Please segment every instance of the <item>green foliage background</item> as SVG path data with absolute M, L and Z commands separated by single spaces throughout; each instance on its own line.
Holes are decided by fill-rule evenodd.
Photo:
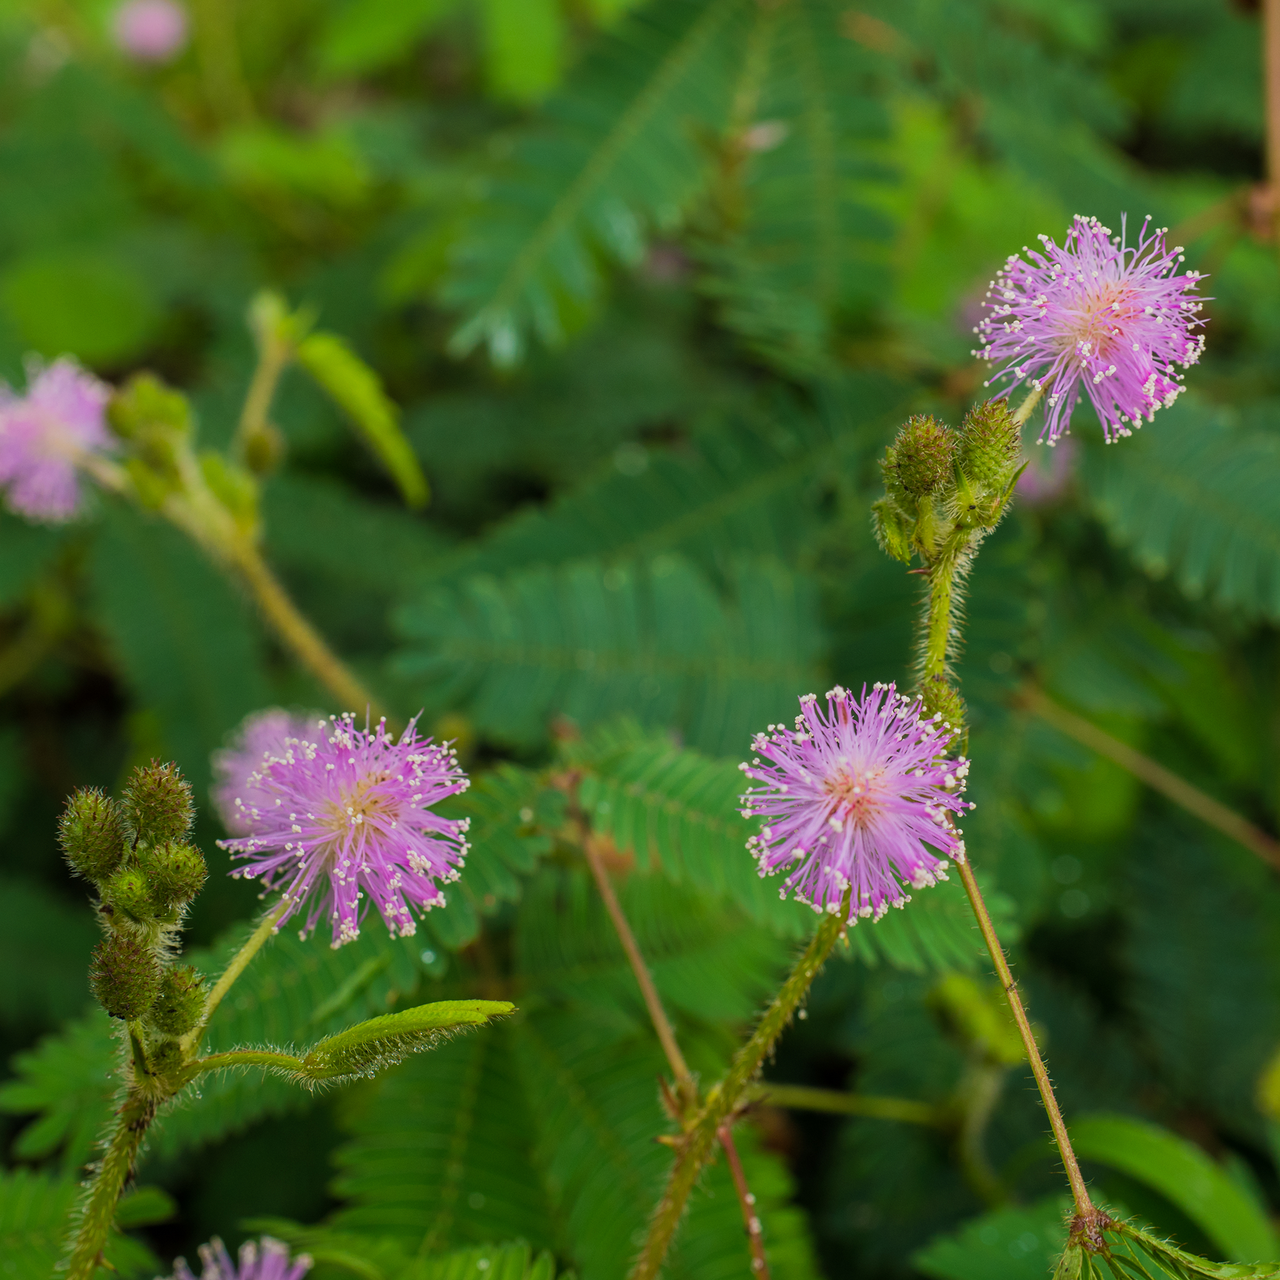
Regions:
M 511 996 L 522 1015 L 360 1085 L 313 1098 L 276 1081 L 219 1080 L 158 1124 L 111 1258 L 125 1275 L 150 1275 L 216 1232 L 233 1244 L 263 1225 L 314 1250 L 321 1275 L 400 1276 L 621 1277 L 666 1168 L 657 1041 L 540 768 L 568 751 L 589 822 L 616 843 L 621 895 L 695 1068 L 711 1079 L 781 975 L 810 918 L 755 879 L 733 799 L 748 735 L 830 684 L 907 678 L 915 581 L 875 549 L 868 522 L 879 452 L 908 412 L 961 416 L 986 376 L 969 354 L 976 302 L 1002 258 L 1081 211 L 1117 228 L 1150 212 L 1211 276 L 1207 355 L 1184 398 L 1135 438 L 1105 450 L 1087 411 L 1058 455 L 1062 491 L 1018 508 L 983 551 L 972 584 L 962 676 L 973 720 L 970 852 L 998 907 L 1070 1118 L 1093 1114 L 1085 1166 L 1103 1195 L 1204 1254 L 1225 1258 L 1274 1244 L 1280 1145 L 1255 1090 L 1280 1041 L 1280 894 L 1270 869 L 1020 707 L 1027 682 L 1269 829 L 1280 826 L 1280 285 L 1276 249 L 1248 228 L 1248 189 L 1262 174 L 1258 6 L 1224 0 L 782 0 L 191 0 L 192 45 L 167 65 L 132 65 L 111 40 L 111 4 L 9 0 L 0 7 L 0 373 L 20 385 L 24 358 L 72 353 L 108 380 L 150 368 L 191 395 L 205 442 L 229 441 L 254 362 L 246 305 L 265 285 L 310 308 L 381 375 L 433 490 L 425 514 L 411 511 L 313 383 L 291 371 L 273 411 L 288 455 L 265 489 L 266 552 L 305 612 L 390 706 L 457 740 L 479 783 L 466 800 L 476 850 L 449 906 L 402 943 L 373 926 L 342 952 L 282 935 L 239 990 L 221 1039 L 295 1043 L 401 1004 L 461 995 Z M 57 855 L 53 826 L 64 795 L 157 755 L 178 759 L 203 801 L 199 836 L 216 874 L 228 868 L 207 798 L 210 754 L 251 709 L 327 705 L 234 589 L 174 530 L 101 498 L 83 521 L 52 531 L 0 515 L 0 1040 L 4 1055 L 0 1273 L 47 1276 L 75 1179 L 110 1108 L 111 1029 L 87 1001 L 91 913 Z M 1059 1238 L 1060 1182 L 1026 1072 L 1001 1060 L 940 992 L 957 971 L 981 1006 L 987 970 L 956 884 L 855 932 L 767 1069 L 769 1080 L 924 1101 L 948 1118 L 939 1127 L 763 1107 L 739 1130 L 776 1276 L 1020 1280 L 1042 1275 Z M 724 1165 L 712 1168 L 684 1226 L 670 1274 L 700 1280 L 746 1274 L 748 1254 Z M 213 969 L 257 906 L 251 887 L 215 874 L 191 921 L 199 963 Z M 978 1145 L 1011 1201 L 995 1205 L 959 1133 L 981 1086 L 1000 1090 Z

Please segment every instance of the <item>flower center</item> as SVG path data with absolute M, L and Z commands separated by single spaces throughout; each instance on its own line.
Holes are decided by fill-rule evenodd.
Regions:
M 1062 329 L 1062 344 L 1064 348 L 1074 350 L 1086 357 L 1105 358 L 1108 351 L 1121 326 L 1131 315 L 1133 290 L 1123 281 L 1106 281 L 1085 291 L 1079 305 L 1069 316 Z
M 885 770 L 879 769 L 866 770 L 841 764 L 824 782 L 824 789 L 832 800 L 832 818 L 842 825 L 847 822 L 863 826 L 879 811 L 883 798 L 883 788 L 878 784 Z
M 357 828 L 373 817 L 389 818 L 394 816 L 396 803 L 391 797 L 373 790 L 390 777 L 386 772 L 377 772 L 361 778 L 349 791 L 343 790 L 339 801 L 329 803 L 329 823 L 335 836 Z

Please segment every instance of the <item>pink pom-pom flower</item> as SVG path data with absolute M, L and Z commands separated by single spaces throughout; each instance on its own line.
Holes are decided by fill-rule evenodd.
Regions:
M 289 740 L 315 741 L 318 713 L 304 716 L 277 707 L 254 713 L 245 719 L 226 748 L 215 752 L 212 759 L 213 779 L 211 797 L 227 831 L 236 837 L 250 834 L 249 813 L 274 803 L 269 795 L 258 790 L 259 768 L 265 757 L 283 754 Z
M 323 915 L 332 923 L 334 947 L 357 938 L 367 898 L 374 902 L 392 935 L 411 936 L 416 928 L 414 914 L 446 902 L 439 885 L 458 879 L 468 846 L 464 836 L 470 821 L 444 819 L 431 806 L 470 786 L 451 748 L 418 737 L 415 723 L 394 740 L 382 721 L 373 730 L 356 728 L 351 715 L 319 721 L 305 736 L 289 737 L 265 751 L 234 801 L 237 824 L 245 835 L 219 843 L 247 864 L 232 871 L 233 876 L 259 878 L 268 889 L 280 889 L 290 905 L 281 923 L 307 903 L 306 934 Z
M 1108 442 L 1127 435 L 1184 391 L 1179 370 L 1197 362 L 1204 348 L 1204 335 L 1196 333 L 1202 301 L 1193 291 L 1203 277 L 1195 272 L 1177 273 L 1184 256 L 1181 248 L 1167 248 L 1164 229 L 1150 229 L 1150 219 L 1145 219 L 1136 245 L 1126 245 L 1124 234 L 1117 238 L 1095 218 L 1076 215 L 1062 247 L 1042 234 L 1042 253 L 1024 247 L 1025 259 L 1013 254 L 992 282 L 984 303 L 987 313 L 975 329 L 983 345 L 973 353 L 991 362 L 1007 362 L 987 385 L 1009 382 L 1005 393 L 1022 382 L 1045 391 L 1045 422 L 1039 438 L 1054 444 L 1068 429 L 1082 386 L 1101 421 Z
M 174 0 L 127 0 L 115 10 L 112 22 L 112 32 L 115 42 L 122 52 L 140 62 L 163 63 L 175 57 L 185 48 L 188 40 L 189 26 L 186 10 Z
M 827 694 L 825 711 L 814 694 L 803 696 L 794 731 L 775 724 L 752 740 L 757 757 L 740 769 L 758 784 L 742 795 L 744 817 L 763 816 L 762 829 L 747 842 L 763 876 L 788 871 L 780 896 L 792 894 L 818 911 L 838 913 L 845 891 L 852 887 L 848 918 L 880 918 L 890 906 L 903 906 L 910 899 L 903 887 L 924 888 L 944 878 L 949 859 L 963 860 L 965 846 L 953 819 L 972 806 L 961 799 L 969 762 L 946 757 L 952 731 L 937 717 L 923 719 L 919 699 L 898 694 L 894 685 L 877 684 L 860 698 L 838 686 Z
M 80 507 L 81 489 L 77 466 L 84 457 L 109 453 L 114 443 L 105 421 L 105 407 L 110 396 L 109 388 L 68 359 L 61 359 L 47 367 L 30 373 L 27 395 L 20 397 L 6 388 L 0 388 L 0 483 L 9 509 L 32 520 L 58 524 L 70 520 Z
M 292 1259 L 287 1245 L 265 1235 L 260 1242 L 247 1241 L 240 1247 L 238 1261 L 233 1261 L 221 1240 L 215 1237 L 208 1244 L 200 1246 L 199 1252 L 202 1264 L 201 1280 L 300 1280 L 312 1266 L 312 1259 L 304 1254 Z M 176 1262 L 171 1280 L 196 1280 L 185 1260 L 180 1257 Z

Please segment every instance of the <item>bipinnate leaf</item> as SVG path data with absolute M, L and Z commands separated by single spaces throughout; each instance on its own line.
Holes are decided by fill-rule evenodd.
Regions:
M 427 482 L 419 464 L 400 427 L 398 408 L 385 393 L 378 375 L 356 355 L 340 337 L 325 331 L 311 334 L 298 344 L 297 360 L 343 411 L 399 488 L 406 503 L 412 507 L 425 506 L 429 495 Z
M 332 1080 L 355 1076 L 368 1076 L 398 1063 L 411 1054 L 431 1048 L 467 1027 L 483 1025 L 493 1018 L 513 1013 L 515 1006 L 505 1001 L 457 1000 L 432 1003 L 371 1019 L 320 1041 L 302 1059 L 307 1078 L 314 1080 Z

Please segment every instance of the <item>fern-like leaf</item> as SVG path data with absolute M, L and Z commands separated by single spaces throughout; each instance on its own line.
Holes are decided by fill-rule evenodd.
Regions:
M 1228 414 L 1183 397 L 1135 438 L 1112 448 L 1090 450 L 1086 456 L 1085 481 L 1091 502 L 1116 539 L 1130 547 L 1138 562 L 1152 574 L 1172 573 L 1179 586 L 1193 598 L 1203 596 L 1252 616 L 1280 617 L 1280 440 L 1271 432 L 1250 431 L 1231 424 Z
M 752 727 L 783 715 L 797 694 L 814 684 L 818 630 L 814 595 L 808 584 L 774 561 L 743 561 L 734 566 L 734 599 L 724 601 L 685 559 L 671 554 L 645 564 L 574 563 L 554 572 L 537 568 L 501 579 L 476 576 L 456 590 L 438 590 L 398 614 L 398 626 L 408 642 L 396 665 L 434 706 L 465 704 L 481 730 L 525 746 L 543 741 L 552 718 L 564 714 L 586 727 L 638 706 L 647 721 L 678 724 L 698 746 L 724 751 L 745 740 Z
M 600 254 L 625 264 L 639 261 L 649 228 L 671 228 L 705 181 L 707 165 L 698 135 L 719 129 L 728 109 L 733 63 L 739 52 L 739 29 L 750 6 L 743 0 L 662 0 L 629 19 L 576 74 L 571 84 L 545 108 L 546 123 L 517 141 L 512 160 L 497 174 L 453 256 L 453 269 L 441 293 L 446 302 L 466 309 L 468 315 L 451 342 L 455 354 L 464 354 L 483 342 L 496 362 L 509 365 L 520 358 L 531 330 L 552 343 L 560 339 L 595 301 L 601 287 Z

